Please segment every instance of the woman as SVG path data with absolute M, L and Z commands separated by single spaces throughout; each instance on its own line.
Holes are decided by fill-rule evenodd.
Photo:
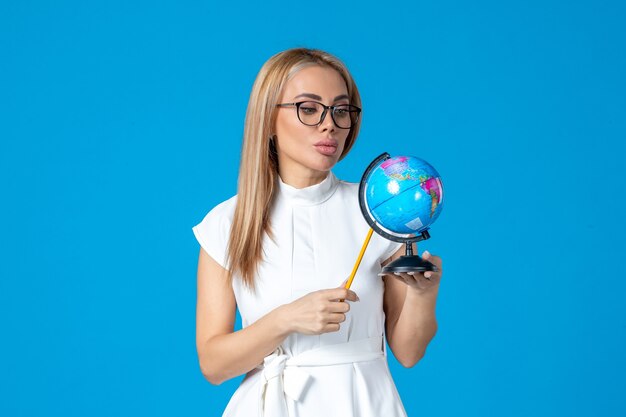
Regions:
M 382 265 L 404 254 L 402 245 L 373 236 L 350 291 L 343 288 L 369 228 L 358 208 L 357 185 L 338 180 L 330 169 L 349 152 L 359 131 L 360 96 L 350 73 L 338 59 L 320 50 L 292 49 L 275 55 L 264 64 L 254 84 L 247 111 L 237 195 L 215 207 L 193 230 L 201 246 L 198 265 L 197 348 L 202 373 L 214 385 L 247 372 L 224 412 L 224 416 L 306 417 L 359 416 L 406 416 L 388 368 L 383 334 L 394 354 L 405 367 L 413 366 L 423 355 L 436 330 L 435 305 L 441 273 L 377 277 Z M 239 307 L 243 328 L 234 332 L 235 314 Z M 441 259 L 425 253 L 425 257 L 441 268 Z

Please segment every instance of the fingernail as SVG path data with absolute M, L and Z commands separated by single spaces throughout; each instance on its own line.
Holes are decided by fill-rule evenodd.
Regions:
M 408 272 L 408 275 L 412 275 L 411 276 L 415 275 L 415 272 Z
M 426 249 L 423 253 L 423 257 L 429 257 L 430 255 L 430 251 L 429 253 Z
M 430 278 L 432 275 L 432 273 L 431 272 L 428 272 L 424 273 L 424 275 L 426 278 Z
M 360 299 L 357 294 L 356 299 L 356 301 L 360 301 Z
M 400 276 L 400 273 L 396 272 L 394 272 L 395 277 L 396 276 Z

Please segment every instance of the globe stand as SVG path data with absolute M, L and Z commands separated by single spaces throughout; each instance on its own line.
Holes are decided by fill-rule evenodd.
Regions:
M 379 275 L 384 275 L 397 273 L 420 272 L 430 271 L 437 272 L 438 270 L 437 266 L 417 255 L 413 255 L 413 243 L 419 241 L 425 240 L 431 238 L 427 230 L 421 233 L 421 235 L 406 242 L 406 250 L 405 254 L 384 267 Z

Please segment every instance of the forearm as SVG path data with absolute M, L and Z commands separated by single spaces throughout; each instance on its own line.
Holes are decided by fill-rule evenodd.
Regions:
M 408 286 L 401 312 L 396 322 L 388 324 L 388 332 L 387 337 L 390 347 L 393 352 L 395 357 L 406 367 L 410 367 L 414 365 L 424 356 L 426 348 L 434 336 L 437 330 L 437 323 L 435 313 L 435 307 L 437 295 L 436 290 L 423 293 Z
M 198 353 L 201 369 L 206 378 L 213 384 L 219 384 L 227 380 L 245 373 L 259 365 L 267 355 L 271 354 L 285 339 L 289 335 L 290 331 L 282 319 L 280 306 L 252 324 L 241 330 L 227 334 L 215 336 L 206 341 Z

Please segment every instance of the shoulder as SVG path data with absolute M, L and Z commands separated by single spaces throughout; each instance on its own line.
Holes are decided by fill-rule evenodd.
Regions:
M 234 196 L 211 209 L 204 217 L 201 222 L 192 228 L 194 234 L 197 240 L 206 253 L 219 263 L 222 267 L 226 268 L 226 254 L 228 238 L 234 214 L 237 198 Z
M 206 214 L 205 218 L 209 217 L 213 217 L 228 221 L 232 221 L 237 201 L 237 195 L 236 195 L 220 203 L 214 207 Z
M 338 179 L 338 187 L 344 191 L 354 192 L 358 192 L 359 184 L 359 183 L 350 182 L 343 180 Z
M 339 196 L 353 199 L 358 197 L 359 183 L 355 183 L 342 180 L 338 180 L 337 192 Z
M 236 195 L 220 203 L 211 209 L 204 217 L 199 224 L 194 227 L 194 232 L 206 233 L 209 232 L 215 232 L 228 233 L 233 220 L 237 199 Z
M 360 210 L 359 205 L 358 194 L 359 184 L 336 178 L 336 187 L 331 197 L 327 203 L 335 209 L 339 209 L 343 211 L 348 210 L 353 216 L 355 210 Z

